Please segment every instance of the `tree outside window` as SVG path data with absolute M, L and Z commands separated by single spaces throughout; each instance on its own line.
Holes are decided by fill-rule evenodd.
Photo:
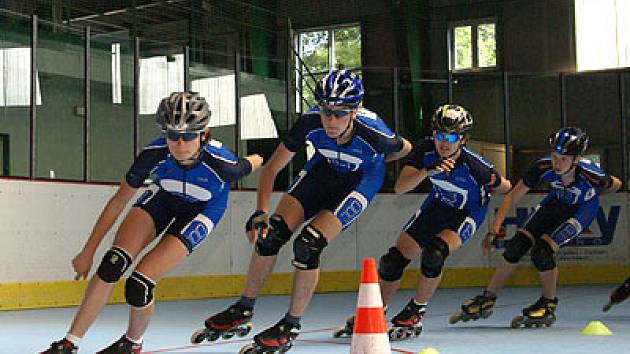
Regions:
M 496 24 L 487 20 L 476 20 L 451 26 L 451 43 L 450 47 L 451 53 L 451 66 L 452 70 L 471 70 L 496 67 L 497 63 L 496 56 Z
M 296 95 L 298 101 L 296 105 L 298 111 L 305 111 L 316 103 L 314 99 L 314 92 L 316 81 L 332 69 L 344 68 L 352 69 L 361 67 L 361 35 L 359 26 L 345 26 L 340 27 L 300 32 L 298 36 L 298 53 L 301 59 L 296 58 L 296 63 L 298 91 Z

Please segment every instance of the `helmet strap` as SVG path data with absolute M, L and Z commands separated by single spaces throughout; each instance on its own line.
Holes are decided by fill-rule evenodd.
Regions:
M 335 136 L 335 140 L 343 139 L 344 135 L 352 128 L 354 128 L 353 122 L 353 118 L 351 117 L 349 120 L 347 125 L 345 129 L 336 137 Z

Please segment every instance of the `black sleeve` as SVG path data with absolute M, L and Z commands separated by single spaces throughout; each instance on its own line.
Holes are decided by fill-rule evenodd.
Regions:
M 137 156 L 125 177 L 126 182 L 132 187 L 137 188 L 141 187 L 146 179 L 154 168 L 158 165 L 158 163 L 166 158 L 168 149 L 167 147 L 157 147 L 155 148 L 146 148 Z
M 316 128 L 321 126 L 321 122 L 319 114 L 304 114 L 297 120 L 292 128 L 288 132 L 283 142 L 286 148 L 290 151 L 295 152 L 303 146 L 304 146 L 306 137 L 309 132 Z
M 424 157 L 426 153 L 434 150 L 435 146 L 431 139 L 422 139 L 415 143 L 412 150 L 406 158 L 404 162 L 404 166 L 409 166 L 414 167 L 419 170 L 425 168 L 424 161 Z
M 466 158 L 467 164 L 473 177 L 477 182 L 480 185 L 488 186 L 492 188 L 498 187 L 501 182 L 501 176 L 491 163 L 484 160 L 481 156 L 474 154 L 466 152 Z M 495 180 L 493 184 L 489 184 L 492 180 L 492 176 L 494 176 Z
M 229 162 L 222 160 L 216 159 L 212 159 L 211 166 L 215 167 L 215 170 L 220 171 L 221 177 L 228 182 L 234 181 L 239 179 L 251 173 L 252 169 L 252 165 L 248 159 L 242 158 L 238 158 L 237 162 Z
M 530 166 L 530 167 L 523 177 L 522 180 L 525 185 L 529 188 L 535 187 L 540 181 L 544 173 L 545 173 L 551 169 L 551 161 L 547 159 L 540 159 Z

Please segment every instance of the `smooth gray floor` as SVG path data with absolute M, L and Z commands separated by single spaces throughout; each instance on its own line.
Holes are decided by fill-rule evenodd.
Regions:
M 440 354 L 470 353 L 489 354 L 531 354 L 559 353 L 584 354 L 607 353 L 613 354 L 630 353 L 630 301 L 615 307 L 606 314 L 601 311 L 612 286 L 597 286 L 564 287 L 559 289 L 558 321 L 552 328 L 528 329 L 509 329 L 510 319 L 520 313 L 521 308 L 537 299 L 539 295 L 539 288 L 506 288 L 501 294 L 494 314 L 486 320 L 450 325 L 446 322 L 451 313 L 458 310 L 461 302 L 477 293 L 480 289 L 440 289 L 431 302 L 424 321 L 425 330 L 419 338 L 391 344 L 394 353 L 416 353 L 426 347 L 436 348 Z M 208 300 L 169 302 L 158 303 L 156 312 L 145 338 L 144 353 L 235 353 L 250 340 L 253 333 L 246 338 L 192 346 L 189 341 L 191 333 L 201 327 L 204 317 L 228 306 L 235 299 L 213 299 Z M 0 353 L 36 353 L 48 347 L 49 342 L 64 336 L 76 308 L 39 310 L 0 312 Z M 343 324 L 347 316 L 353 312 L 356 300 L 356 293 L 337 293 L 333 294 L 316 294 L 303 320 L 303 331 L 290 353 L 348 353 L 350 340 L 331 338 L 333 328 Z M 83 340 L 80 353 L 93 353 L 120 337 L 127 325 L 127 305 L 113 305 L 106 308 Z M 289 298 L 283 295 L 259 298 L 254 319 L 254 332 L 259 331 L 276 322 L 286 310 Z M 584 336 L 579 331 L 592 320 L 600 320 L 614 332 L 614 336 Z M 406 291 L 397 295 L 389 313 L 390 318 L 408 301 L 413 293 Z

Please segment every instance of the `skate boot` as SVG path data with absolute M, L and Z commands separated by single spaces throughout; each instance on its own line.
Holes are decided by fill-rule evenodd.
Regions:
M 96 353 L 97 354 L 140 354 L 142 349 L 142 344 L 137 344 L 133 342 L 124 334 L 120 339 L 106 348 Z
M 283 319 L 277 323 L 277 324 L 254 336 L 254 343 L 244 346 L 239 352 L 239 354 L 263 354 L 284 353 L 291 349 L 295 340 L 299 334 L 300 330 L 300 326 L 291 325 Z
M 414 299 L 411 299 L 410 301 L 401 312 L 396 315 L 391 321 L 392 325 L 388 332 L 390 340 L 403 340 L 412 337 L 418 337 L 422 331 L 422 323 L 421 321 L 426 311 L 426 305 L 419 305 L 415 303 Z
M 496 295 L 492 295 L 485 289 L 483 293 L 476 296 L 475 297 L 465 301 L 461 306 L 462 310 L 453 314 L 449 319 L 449 324 L 455 324 L 460 321 L 466 322 L 470 320 L 478 320 L 482 318 L 484 319 L 488 317 L 492 314 L 494 306 L 496 302 Z
M 39 353 L 41 354 L 78 354 L 78 347 L 74 346 L 71 342 L 64 338 L 64 339 L 54 342 L 49 346 L 51 347 L 45 351 Z
M 523 309 L 522 312 L 522 316 L 515 316 L 511 322 L 511 328 L 519 328 L 521 325 L 528 328 L 535 327 L 551 326 L 556 320 L 555 311 L 557 306 L 558 300 L 557 298 L 552 299 L 548 299 L 542 296 L 534 303 L 530 306 Z
M 630 278 L 627 278 L 624 283 L 620 285 L 611 293 L 609 301 L 603 308 L 604 312 L 608 311 L 614 305 L 616 305 L 624 301 L 630 297 Z
M 356 317 L 352 316 L 347 319 L 347 320 L 345 325 L 340 327 L 339 327 L 333 331 L 333 336 L 334 338 L 347 337 L 351 337 L 353 333 L 354 324 L 355 318 Z
M 243 308 L 237 304 L 233 304 L 227 309 L 206 319 L 204 323 L 205 327 L 194 332 L 191 338 L 192 344 L 199 344 L 205 340 L 210 341 L 215 341 L 220 338 L 229 339 L 236 335 L 240 337 L 248 335 L 252 328 L 251 319 L 253 315 L 253 308 Z

